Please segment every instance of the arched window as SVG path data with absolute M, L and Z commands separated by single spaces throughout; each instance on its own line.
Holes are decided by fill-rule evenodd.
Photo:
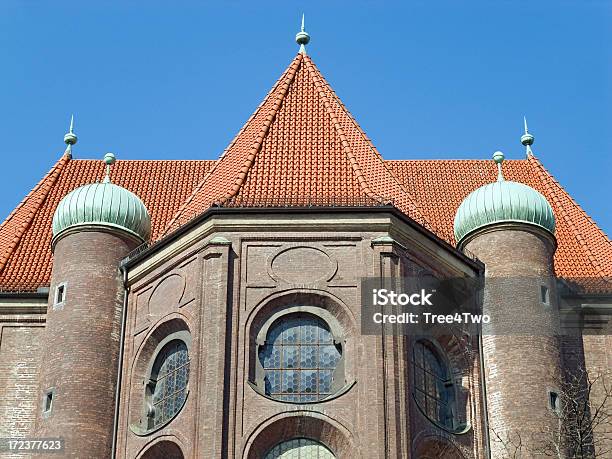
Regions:
M 184 459 L 184 456 L 179 446 L 170 441 L 164 440 L 157 443 L 146 451 L 141 457 L 141 459 Z
M 303 438 L 299 438 L 286 441 L 278 444 L 268 451 L 264 459 L 335 459 L 335 455 L 326 447 L 322 444 L 310 439 Z
M 324 320 L 314 315 L 305 313 L 292 313 L 280 317 L 269 327 L 264 345 L 259 347 L 259 360 L 264 370 L 265 394 L 278 400 L 293 402 L 314 402 L 324 399 L 337 391 L 345 382 L 335 379 L 335 371 L 342 356 L 341 344 L 335 344 L 330 328 Z
M 170 341 L 160 350 L 155 359 L 147 387 L 147 407 L 148 429 L 152 429 L 162 425 L 171 420 L 182 407 L 186 399 L 189 374 L 189 358 L 187 346 L 183 340 L 176 339 Z
M 414 346 L 413 364 L 414 382 L 414 394 L 418 405 L 428 418 L 437 424 L 449 429 L 455 429 L 453 411 L 455 399 L 452 381 L 447 367 L 441 357 L 432 344 L 425 341 L 417 341 Z

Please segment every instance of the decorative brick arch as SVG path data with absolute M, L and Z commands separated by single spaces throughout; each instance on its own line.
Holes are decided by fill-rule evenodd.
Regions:
M 129 424 L 130 430 L 138 435 L 142 435 L 150 433 L 140 425 L 140 421 L 144 419 L 145 403 L 145 383 L 148 377 L 157 354 L 165 344 L 174 339 L 180 339 L 186 344 L 192 359 L 191 336 L 187 318 L 177 313 L 172 313 L 159 321 L 151 329 L 148 335 L 143 341 L 132 364 L 132 369 L 129 382 L 130 397 L 129 418 Z
M 417 459 L 437 459 L 441 458 L 448 459 L 465 459 L 465 456 L 461 452 L 458 447 L 449 440 L 440 436 L 428 436 L 419 441 L 413 455 Z
M 432 424 L 445 431 L 454 434 L 465 434 L 473 430 L 473 416 L 476 400 L 476 388 L 473 382 L 478 375 L 474 371 L 474 360 L 476 356 L 475 352 L 467 348 L 462 339 L 453 334 L 440 334 L 436 335 L 411 337 L 406 342 L 406 351 L 410 360 L 409 386 L 411 390 L 411 397 L 418 412 Z M 453 414 L 456 425 L 452 428 L 445 427 L 430 419 L 419 404 L 415 396 L 415 372 L 414 350 L 417 342 L 424 342 L 427 346 L 432 348 L 434 352 L 446 368 L 452 381 L 454 398 Z
M 269 450 L 279 443 L 297 438 L 307 438 L 317 441 L 332 451 L 337 459 L 361 459 L 361 454 L 353 436 L 349 430 L 337 421 L 320 413 L 305 411 L 295 411 L 282 413 L 266 420 L 258 426 L 250 436 L 243 451 L 243 459 L 262 459 Z
M 344 334 L 348 337 L 356 336 L 359 332 L 359 327 L 353 312 L 341 299 L 323 290 L 307 289 L 293 289 L 276 293 L 269 296 L 264 299 L 253 309 L 247 321 L 247 327 L 251 333 L 251 337 L 255 338 L 258 330 L 268 318 L 276 312 L 286 307 L 303 305 L 321 308 L 336 318 Z
M 293 289 L 271 295 L 260 302 L 251 313 L 247 321 L 245 333 L 248 337 L 246 353 L 248 361 L 248 380 L 251 387 L 257 392 L 262 393 L 257 384 L 263 377 L 263 369 L 258 363 L 258 346 L 263 345 L 268 328 L 278 318 L 284 315 L 301 312 L 311 314 L 320 318 L 329 326 L 335 341 L 340 343 L 343 356 L 339 364 L 342 369 L 343 380 L 342 387 L 337 387 L 336 395 L 331 398 L 344 394 L 354 386 L 356 370 L 354 366 L 356 352 L 354 339 L 360 332 L 353 311 L 340 299 L 326 291 L 309 289 Z
M 175 443 L 171 441 L 167 440 L 162 440 L 157 442 L 152 446 L 148 447 L 143 453 L 143 454 L 137 457 L 140 459 L 184 459 L 184 455 L 180 447 Z

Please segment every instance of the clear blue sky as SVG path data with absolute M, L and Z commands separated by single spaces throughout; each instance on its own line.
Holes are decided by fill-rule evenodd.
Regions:
M 74 112 L 79 143 L 75 147 L 76 158 L 100 158 L 109 150 L 124 159 L 214 159 L 219 155 L 297 52 L 294 40 L 302 10 L 306 13 L 306 27 L 312 38 L 308 53 L 387 159 L 438 158 L 488 158 L 499 148 L 510 158 L 522 158 L 525 152 L 519 141 L 524 113 L 536 138 L 534 153 L 609 235 L 612 231 L 611 199 L 612 143 L 612 38 L 610 30 L 612 7 L 611 1 L 391 1 L 226 2 L 99 1 L 95 2 L 3 0 L 0 6 L 0 83 L 1 187 L 0 220 L 4 218 L 62 154 L 70 114 Z

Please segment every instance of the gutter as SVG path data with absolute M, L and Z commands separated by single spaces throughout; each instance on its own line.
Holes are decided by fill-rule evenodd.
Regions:
M 34 299 L 47 300 L 49 296 L 48 288 L 46 291 L 27 292 L 11 291 L 0 291 L 0 299 Z
M 485 377 L 484 354 L 482 337 L 483 337 L 482 332 L 478 337 L 479 350 L 480 358 L 480 383 L 482 388 L 483 410 L 484 416 L 483 420 L 484 426 L 483 430 L 485 442 L 485 456 L 487 459 L 491 459 L 491 450 L 489 430 L 489 418 L 487 398 L 487 393 Z
M 123 308 L 122 313 L 120 339 L 119 344 L 118 368 L 116 388 L 113 425 L 112 447 L 111 452 L 111 459 L 116 459 L 118 434 L 119 415 L 119 411 L 121 387 L 123 361 L 124 353 L 125 329 L 127 314 L 128 298 L 129 288 L 127 284 L 127 268 L 122 264 L 119 268 L 122 274 L 124 291 Z

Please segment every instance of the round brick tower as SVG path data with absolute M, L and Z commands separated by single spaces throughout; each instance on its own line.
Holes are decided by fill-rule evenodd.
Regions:
M 455 220 L 455 233 L 459 248 L 466 249 L 478 257 L 485 265 L 485 282 L 483 302 L 484 313 L 489 314 L 491 321 L 483 330 L 483 347 L 490 443 L 493 457 L 505 457 L 521 444 L 523 455 L 534 454 L 545 431 L 553 432 L 558 428 L 554 413 L 560 373 L 560 354 L 557 333 L 557 307 L 554 291 L 553 257 L 556 247 L 554 215 L 551 206 L 539 192 L 521 183 L 504 180 L 502 173 L 503 154 L 498 152 L 493 156 L 499 171 L 497 182 L 486 185 L 468 195 L 458 209 Z
M 37 438 L 64 438 L 65 450 L 62 457 L 101 458 L 111 457 L 120 332 L 124 293 L 119 263 L 129 252 L 149 238 L 150 218 L 142 201 L 129 191 L 110 182 L 109 171 L 115 156 L 106 154 L 107 174 L 103 182 L 83 186 L 72 191 L 59 203 L 53 218 L 53 248 L 54 258 L 43 355 L 40 378 L 40 402 L 37 420 Z

